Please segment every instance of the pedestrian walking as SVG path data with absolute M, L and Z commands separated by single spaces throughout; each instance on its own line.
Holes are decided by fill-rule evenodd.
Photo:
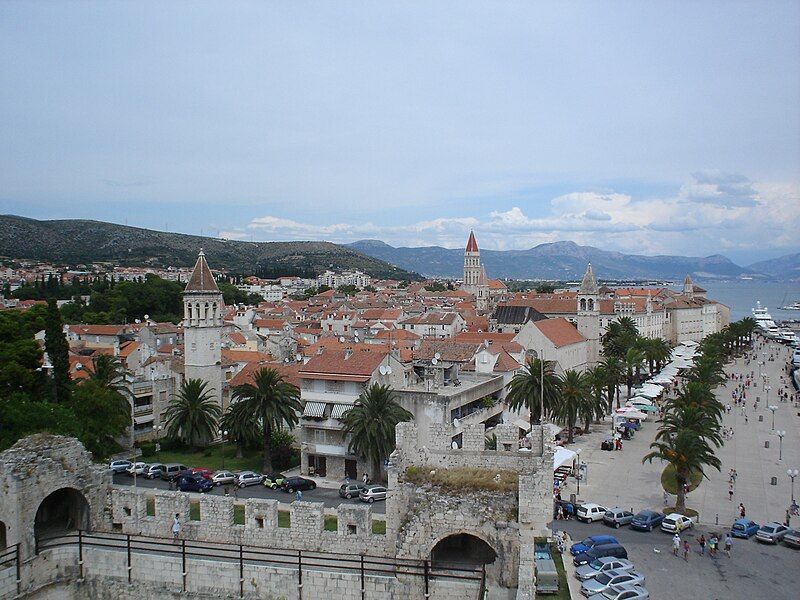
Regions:
M 724 548 L 726 555 L 730 558 L 731 554 L 732 540 L 730 533 L 727 533 L 725 537 L 724 544 Z
M 744 503 L 740 503 L 738 509 L 739 507 L 739 512 L 740 518 L 745 518 L 746 514 L 746 510 L 744 505 L 742 504 Z
M 674 556 L 678 556 L 678 554 L 681 544 L 681 539 L 678 533 L 677 533 L 673 536 L 672 545 L 672 552 Z
M 712 557 L 716 557 L 717 548 L 719 541 L 716 534 L 712 534 L 712 535 L 709 541 L 709 555 Z
M 296 501 L 298 501 L 298 502 L 302 500 L 302 490 L 299 490 L 299 488 L 296 492 Z
M 688 556 L 690 552 L 690 545 L 688 539 L 685 539 L 683 543 L 683 555 L 684 561 L 688 561 Z
M 705 537 L 702 533 L 699 539 L 700 551 L 700 555 L 705 555 L 706 538 Z
M 367 473 L 365 472 L 363 475 L 362 480 L 364 484 L 367 484 L 369 480 L 369 477 Z
M 664 491 L 663 494 L 663 498 L 664 506 L 667 506 L 669 502 L 669 495 L 667 491 Z
M 173 522 L 172 527 L 173 539 L 177 540 L 181 529 L 181 525 L 179 517 L 180 517 L 179 513 L 176 513 Z
M 728 493 L 729 495 L 729 501 L 732 501 L 733 497 L 733 490 L 732 483 L 729 487 Z

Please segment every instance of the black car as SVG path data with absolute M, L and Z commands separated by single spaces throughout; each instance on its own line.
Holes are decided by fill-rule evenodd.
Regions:
M 301 477 L 289 477 L 281 482 L 281 488 L 284 492 L 291 493 L 300 490 L 312 490 L 316 488 L 316 483 L 312 480 Z
M 573 562 L 575 566 L 581 566 L 589 563 L 598 558 L 610 557 L 627 559 L 628 557 L 626 549 L 622 545 L 611 543 L 596 546 L 585 552 L 579 554 L 574 558 Z
M 213 484 L 210 481 L 199 475 L 186 473 L 181 475 L 178 479 L 177 487 L 181 492 L 192 491 L 203 493 L 209 491 L 213 488 Z

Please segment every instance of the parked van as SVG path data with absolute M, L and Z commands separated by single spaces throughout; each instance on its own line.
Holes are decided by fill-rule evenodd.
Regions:
M 184 471 L 188 471 L 188 467 L 184 465 L 176 463 L 166 464 L 161 474 L 161 479 L 169 481 L 176 481 L 181 473 Z
M 537 558 L 535 562 L 536 572 L 536 594 L 558 593 L 559 589 L 559 581 L 558 574 L 555 563 L 552 559 Z

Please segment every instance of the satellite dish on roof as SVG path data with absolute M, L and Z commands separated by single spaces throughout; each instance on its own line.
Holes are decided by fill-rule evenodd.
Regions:
M 302 360 L 302 354 L 298 353 L 295 356 L 296 361 L 298 361 L 298 362 Z
M 345 339 L 343 336 L 340 336 L 339 338 L 339 342 L 342 343 L 344 343 Z
M 433 358 L 431 361 L 431 364 L 434 365 L 438 364 L 438 360 L 437 358 Z
M 145 321 L 149 320 L 149 315 L 147 314 L 144 315 L 144 319 Z
M 458 418 L 454 418 L 453 421 L 453 425 L 456 429 L 457 428 L 460 426 L 460 422 Z
M 390 366 L 386 366 L 386 374 L 388 375 L 392 374 L 392 368 Z
M 434 358 L 437 360 L 439 360 L 441 357 L 440 353 L 438 352 L 437 351 L 434 355 Z
M 380 365 L 379 370 L 380 374 L 382 375 L 386 375 L 386 366 L 382 365 Z
M 77 370 L 81 370 L 83 367 L 83 365 L 79 362 L 78 361 L 75 365 L 75 369 Z

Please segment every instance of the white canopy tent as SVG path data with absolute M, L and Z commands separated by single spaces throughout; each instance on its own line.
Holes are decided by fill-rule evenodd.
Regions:
M 647 414 L 633 407 L 625 406 L 615 411 L 615 416 L 619 416 L 630 419 L 635 419 L 643 421 L 647 419 Z
M 567 465 L 571 466 L 578 458 L 581 449 L 574 451 L 561 447 L 557 447 L 554 452 L 553 465 L 553 469 L 554 471 L 563 466 Z
M 641 404 L 652 405 L 654 404 L 652 400 L 648 398 L 641 396 L 634 396 L 627 401 L 625 405 L 636 404 Z

